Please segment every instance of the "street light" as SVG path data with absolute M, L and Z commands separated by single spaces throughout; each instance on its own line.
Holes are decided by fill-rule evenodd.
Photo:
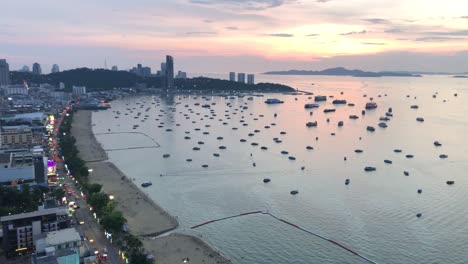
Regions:
M 114 200 L 115 196 L 114 198 L 114 195 L 109 195 L 109 199 L 112 200 Z

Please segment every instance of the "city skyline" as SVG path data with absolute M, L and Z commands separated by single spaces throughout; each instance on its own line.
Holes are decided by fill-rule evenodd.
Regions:
M 339 66 L 377 71 L 382 70 L 445 71 L 455 72 L 464 71 L 468 68 L 468 49 L 465 44 L 468 34 L 468 3 L 460 0 L 451 0 L 443 2 L 429 2 L 418 0 L 405 1 L 335 0 L 301 1 L 293 0 L 242 0 L 238 1 L 218 0 L 135 1 L 131 3 L 119 0 L 113 2 L 113 8 L 109 9 L 107 3 L 93 3 L 86 1 L 74 4 L 72 14 L 65 12 L 71 8 L 69 4 L 49 1 L 31 2 L 20 19 L 13 11 L 21 8 L 21 4 L 13 2 L 3 3 L 5 15 L 0 18 L 0 57 L 10 61 L 10 70 L 16 70 L 37 60 L 47 72 L 56 62 L 63 70 L 80 67 L 103 68 L 105 61 L 122 69 L 130 69 L 136 62 L 158 69 L 158 59 L 172 53 L 178 60 L 178 67 L 191 72 L 225 72 L 229 70 L 259 72 L 270 70 L 303 69 L 321 69 Z M 48 8 L 48 17 L 35 11 Z M 79 19 L 85 12 L 87 19 Z

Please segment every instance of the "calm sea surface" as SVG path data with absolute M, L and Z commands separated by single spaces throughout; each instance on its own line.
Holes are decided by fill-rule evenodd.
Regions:
M 218 96 L 204 98 L 197 96 L 135 97 L 114 101 L 110 110 L 93 113 L 94 132 L 105 149 L 115 149 L 154 146 L 156 141 L 161 147 L 108 152 L 111 161 L 138 184 L 150 180 L 154 185 L 143 190 L 180 221 L 180 232 L 201 236 L 237 263 L 365 263 L 362 259 L 329 242 L 320 239 L 265 215 L 251 215 L 213 223 L 193 230 L 189 227 L 214 219 L 257 210 L 268 211 L 283 219 L 340 243 L 378 263 L 468 263 L 468 101 L 468 80 L 441 76 L 429 76 L 421 78 L 365 78 L 310 76 L 257 76 L 257 81 L 275 82 L 354 103 L 354 107 L 343 105 L 333 106 L 330 98 L 316 109 L 304 110 L 304 103 L 314 103 L 309 95 L 266 94 L 262 97 L 228 99 Z M 389 107 L 393 108 L 393 116 L 387 123 L 387 129 L 376 126 Z M 379 107 L 361 116 L 361 111 L 372 96 Z M 285 104 L 268 105 L 263 102 L 267 98 L 280 98 Z M 305 122 L 318 121 L 318 127 L 306 128 Z M 376 166 L 376 172 L 364 172 L 366 166 Z M 323 113 L 324 108 L 337 108 L 335 113 Z M 375 132 L 365 131 L 368 125 L 375 126 Z M 271 183 L 263 184 L 263 178 L 271 178 Z M 433 145 L 436 140 L 443 144 L 440 148 Z M 360 117 L 356 120 L 348 119 L 353 114 Z M 417 122 L 416 117 L 423 117 L 425 122 Z M 447 180 L 455 181 L 454 185 L 446 185 Z M 290 190 L 298 190 L 299 194 L 291 195 Z M 446 159 L 439 158 L 440 153 L 448 155 Z M 207 103 L 214 109 L 201 108 Z M 341 128 L 336 125 L 339 121 L 345 122 Z M 418 105 L 420 109 L 411 109 L 410 105 Z M 277 144 L 272 138 L 279 138 L 282 142 Z M 383 163 L 385 159 L 392 160 L 392 164 Z M 395 153 L 393 149 L 401 149 L 403 153 Z M 355 149 L 362 149 L 363 153 L 355 153 Z M 405 158 L 408 154 L 414 155 L 413 159 Z M 345 179 L 350 179 L 350 185 L 345 185 Z M 308 144 L 315 149 L 306 150 Z M 289 151 L 287 156 L 280 151 Z M 293 155 L 297 160 L 288 160 Z

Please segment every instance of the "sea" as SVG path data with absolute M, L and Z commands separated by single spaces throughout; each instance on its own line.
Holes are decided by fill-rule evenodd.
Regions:
M 142 190 L 181 222 L 177 232 L 199 236 L 234 262 L 242 264 L 259 263 L 370 263 L 358 254 L 375 263 L 468 263 L 468 101 L 468 80 L 443 76 L 362 78 L 335 76 L 282 76 L 257 74 L 256 82 L 281 83 L 312 94 L 248 94 L 244 96 L 192 95 L 137 96 L 112 101 L 112 109 L 92 113 L 93 131 L 114 164 L 138 185 L 149 180 L 154 184 Z M 305 109 L 304 104 L 314 103 L 314 95 L 327 95 L 327 102 L 319 102 L 319 108 Z M 222 218 L 257 211 L 264 212 L 225 219 L 192 229 L 195 225 Z M 332 105 L 333 99 L 344 99 L 355 105 Z M 379 106 L 362 114 L 365 104 L 372 101 Z M 283 104 L 264 104 L 267 98 L 281 99 Z M 379 120 L 392 110 L 388 122 Z M 317 127 L 307 127 L 305 123 L 317 121 Z M 366 166 L 376 167 L 376 171 L 364 172 Z M 332 113 L 323 113 L 326 108 L 337 109 Z M 214 74 L 204 74 L 209 77 L 228 77 Z M 375 127 L 375 132 L 366 130 L 369 125 Z M 386 129 L 377 125 L 382 122 L 387 123 Z M 357 115 L 359 119 L 350 119 L 349 115 Z M 264 184 L 265 177 L 272 181 Z M 420 116 L 425 122 L 416 121 Z M 442 146 L 434 146 L 436 140 Z M 455 181 L 449 186 L 446 181 Z

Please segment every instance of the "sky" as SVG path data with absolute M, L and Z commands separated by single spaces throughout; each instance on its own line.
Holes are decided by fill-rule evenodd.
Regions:
M 462 0 L 218 0 L 40 0 L 18 0 L 14 1 L 2 1 L 0 20 L 0 58 L 6 58 L 11 69 L 16 70 L 27 64 L 32 69 L 32 63 L 39 62 L 45 73 L 49 73 L 53 63 L 57 63 L 62 70 L 80 67 L 103 68 L 106 61 L 108 68 L 115 64 L 121 69 L 128 69 L 140 62 L 156 71 L 167 54 L 174 55 L 175 69 L 191 72 L 214 72 L 219 73 L 231 71 L 257 72 L 295 69 L 316 70 L 341 66 L 372 71 L 393 70 L 468 72 L 468 0 Z

